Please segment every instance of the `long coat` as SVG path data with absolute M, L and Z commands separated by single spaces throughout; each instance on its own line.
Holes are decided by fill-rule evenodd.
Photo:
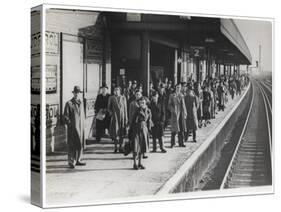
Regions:
M 131 126 L 133 118 L 135 113 L 139 107 L 138 102 L 137 104 L 137 100 L 134 100 L 130 103 L 129 108 L 129 125 Z
M 152 121 L 154 126 L 152 128 L 152 136 L 156 138 L 162 137 L 164 132 L 165 113 L 165 103 L 161 101 L 159 101 L 156 103 L 152 101 L 150 105 L 150 108 L 152 116 Z
M 171 113 L 171 131 L 175 133 L 179 132 L 180 131 L 186 131 L 186 126 L 185 119 L 187 114 L 186 109 L 185 103 L 184 101 L 184 97 L 181 93 L 177 95 L 178 94 L 174 93 L 170 95 L 168 103 L 168 107 Z
M 76 100 L 73 98 L 67 102 L 65 106 L 64 112 L 64 116 L 65 122 L 67 126 L 67 140 L 68 146 L 70 151 L 77 150 L 79 150 L 85 147 L 84 136 L 84 124 L 85 116 L 83 104 L 80 100 Z
M 144 153 L 148 151 L 149 147 L 149 132 L 153 124 L 152 125 L 151 116 L 151 112 L 149 108 L 138 108 L 134 115 L 132 122 L 131 131 L 132 129 L 132 141 L 131 139 L 132 145 L 132 149 L 134 154 Z
M 111 116 L 110 124 L 109 129 L 109 133 L 111 137 L 111 138 L 115 139 L 120 136 L 122 136 L 125 134 L 127 122 L 128 122 L 127 109 L 127 105 L 126 98 L 122 95 L 118 96 L 112 95 L 114 96 L 110 96 L 108 102 L 108 110 Z
M 109 115 L 107 111 L 108 101 L 110 96 L 111 95 L 107 94 L 104 96 L 101 94 L 99 94 L 96 99 L 94 107 L 96 115 L 100 110 L 104 110 L 102 111 L 105 112 L 105 118 L 102 120 L 96 120 L 96 126 L 97 130 L 101 130 L 109 127 Z
M 198 129 L 198 125 L 197 110 L 199 106 L 198 98 L 193 94 L 188 93 L 185 97 L 185 103 L 187 112 L 186 125 L 187 129 L 190 130 L 196 130 Z

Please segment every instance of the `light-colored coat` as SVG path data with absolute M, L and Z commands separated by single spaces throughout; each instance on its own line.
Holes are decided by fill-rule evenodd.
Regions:
M 111 138 L 115 139 L 120 136 L 123 136 L 126 129 L 127 121 L 128 123 L 127 108 L 127 104 L 125 96 L 122 95 L 118 97 L 114 95 L 112 96 L 110 96 L 108 102 L 108 110 L 110 114 L 111 118 L 109 128 L 109 133 L 111 137 Z
M 185 120 L 187 115 L 185 103 L 183 94 L 179 93 L 180 94 L 172 93 L 169 98 L 168 105 L 168 107 L 171 113 L 171 131 L 175 133 L 179 132 L 180 131 L 186 131 L 186 124 Z
M 68 144 L 73 145 L 82 145 L 84 148 L 84 124 L 85 116 L 83 104 L 81 101 L 79 106 L 76 104 L 74 98 L 73 98 L 67 102 L 65 106 L 64 113 L 65 122 L 67 125 L 67 140 Z
M 75 165 L 76 162 L 81 162 L 81 158 L 83 153 L 83 150 L 85 147 L 84 124 L 85 116 L 83 104 L 80 100 L 76 100 L 73 98 L 67 102 L 65 106 L 64 112 L 64 116 L 65 122 L 67 126 L 67 134 L 68 156 L 68 162 L 71 164 Z
M 199 102 L 198 99 L 194 94 L 190 94 L 188 93 L 185 97 L 185 103 L 187 111 L 186 126 L 188 130 L 196 130 L 198 129 L 198 125 L 197 110 L 199 106 Z

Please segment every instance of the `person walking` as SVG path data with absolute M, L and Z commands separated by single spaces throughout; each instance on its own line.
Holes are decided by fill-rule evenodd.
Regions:
M 124 137 L 126 133 L 126 129 L 128 121 L 127 110 L 127 104 L 125 96 L 121 95 L 121 89 L 120 87 L 116 87 L 115 89 L 114 87 L 114 95 L 110 96 L 108 102 L 108 110 L 111 118 L 109 128 L 109 133 L 111 137 L 114 142 L 115 148 L 114 152 L 117 153 L 117 151 L 122 152 L 123 152 L 122 146 L 123 144 L 123 137 Z M 119 149 L 117 149 L 118 143 L 119 145 Z
M 96 116 L 96 141 L 99 142 L 100 142 L 101 138 L 105 133 L 105 129 L 108 129 L 109 127 L 109 114 L 107 110 L 108 102 L 110 96 L 108 93 L 108 88 L 106 84 L 104 83 L 103 83 L 100 89 L 101 89 L 101 93 L 97 96 L 94 107 Z
M 83 93 L 82 92 L 79 86 L 74 86 L 74 88 L 72 92 L 73 94 L 73 98 L 66 103 L 64 110 L 64 119 L 67 126 L 67 134 L 68 156 L 68 163 L 70 168 L 73 169 L 77 166 L 84 166 L 87 164 L 84 162 L 82 162 L 83 151 L 85 146 L 84 137 L 84 123 L 85 117 L 83 103 L 80 99 L 80 93 Z
M 152 98 L 150 106 L 150 108 L 152 116 L 152 120 L 153 126 L 151 130 L 152 132 L 153 145 L 153 149 L 152 152 L 156 152 L 157 151 L 157 147 L 156 140 L 158 140 L 160 149 L 162 153 L 166 153 L 166 150 L 164 149 L 163 142 L 164 129 L 165 113 L 165 107 L 164 102 L 159 101 L 159 95 L 157 91 L 156 90 L 153 94 L 152 92 Z
M 149 147 L 149 132 L 151 129 L 152 124 L 151 121 L 151 112 L 147 105 L 146 99 L 142 96 L 141 98 L 137 100 L 139 105 L 139 107 L 134 115 L 133 119 L 132 120 L 131 130 L 132 130 L 131 134 L 132 138 L 132 142 L 133 162 L 134 160 L 133 168 L 136 170 L 141 169 L 145 169 L 145 168 L 142 164 L 142 155 L 146 153 L 148 151 Z
M 184 133 L 186 130 L 186 125 L 185 121 L 186 117 L 186 110 L 183 93 L 181 93 L 181 85 L 180 83 L 176 85 L 176 89 L 174 93 L 170 95 L 169 101 L 168 104 L 169 109 L 171 112 L 171 147 L 172 149 L 175 144 L 175 137 L 177 133 L 178 135 L 178 142 L 180 147 L 185 147 L 184 143 L 183 142 L 184 137 Z
M 185 97 L 185 103 L 187 114 L 186 120 L 186 124 L 187 134 L 186 141 L 188 141 L 189 133 L 191 131 L 192 131 L 193 137 L 193 142 L 196 142 L 196 132 L 198 129 L 198 125 L 197 110 L 199 106 L 198 99 L 195 94 L 191 87 L 190 86 Z

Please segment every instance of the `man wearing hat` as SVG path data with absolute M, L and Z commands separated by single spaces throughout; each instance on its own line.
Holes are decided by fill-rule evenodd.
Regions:
M 99 142 L 100 142 L 101 138 L 104 134 L 105 133 L 105 129 L 108 129 L 109 127 L 109 114 L 107 110 L 109 96 L 111 96 L 108 93 L 108 88 L 106 84 L 107 83 L 103 83 L 101 87 L 100 86 L 101 93 L 97 95 L 94 108 L 95 109 L 96 119 L 96 141 Z
M 116 154 L 119 149 L 119 152 L 123 152 L 123 137 L 125 136 L 127 124 L 128 123 L 127 106 L 127 102 L 125 96 L 121 95 L 121 88 L 119 87 L 115 87 L 114 90 L 114 95 L 110 96 L 108 102 L 108 110 L 110 114 L 111 118 L 110 117 L 109 133 L 111 137 L 114 142 L 115 148 L 114 153 L 115 151 Z M 119 148 L 118 148 L 118 144 L 119 144 Z
M 179 82 L 176 86 L 176 89 L 174 93 L 170 95 L 168 105 L 169 109 L 171 113 L 171 147 L 172 149 L 175 144 L 175 137 L 177 133 L 178 135 L 178 142 L 180 147 L 185 147 L 184 143 L 183 142 L 184 137 L 184 133 L 186 130 L 186 125 L 185 120 L 187 115 L 185 103 L 184 99 L 184 95 L 181 92 L 181 85 Z
M 87 164 L 81 161 L 82 156 L 84 147 L 84 120 L 85 116 L 84 112 L 83 103 L 80 99 L 79 96 L 82 92 L 79 86 L 74 86 L 74 88 L 72 92 L 73 94 L 73 98 L 67 102 L 65 106 L 64 113 L 65 122 L 67 126 L 67 133 L 68 155 L 68 163 L 71 169 L 75 168 L 75 166 L 83 166 Z

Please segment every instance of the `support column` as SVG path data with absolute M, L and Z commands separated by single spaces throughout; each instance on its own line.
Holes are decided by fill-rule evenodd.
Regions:
M 143 87 L 144 95 L 149 95 L 149 88 L 150 70 L 150 49 L 148 31 L 147 33 L 146 31 L 142 33 L 142 39 L 141 56 L 141 63 L 143 72 L 142 73 L 141 78 L 141 82 L 143 82 Z
M 196 72 L 197 82 L 200 83 L 201 83 L 200 74 L 200 62 L 198 58 L 195 58 L 196 66 Z
M 177 82 L 178 68 L 178 62 L 177 64 L 178 55 L 178 51 L 179 50 L 175 49 L 174 56 L 174 83 L 176 86 Z

